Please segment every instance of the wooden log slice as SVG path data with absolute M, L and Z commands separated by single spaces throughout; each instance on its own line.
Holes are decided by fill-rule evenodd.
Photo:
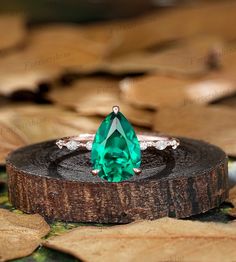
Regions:
M 217 147 L 204 142 L 180 137 L 181 144 L 176 150 L 168 149 L 161 151 L 151 148 L 142 152 L 142 167 L 143 171 L 140 176 L 134 176 L 130 180 L 117 183 L 109 183 L 91 175 L 90 152 L 85 149 L 80 149 L 72 152 L 67 149 L 58 149 L 54 141 L 49 141 L 24 147 L 13 152 L 7 157 L 7 169 L 10 201 L 15 207 L 27 213 L 38 213 L 50 220 L 105 223 L 126 223 L 140 219 L 154 219 L 166 216 L 182 218 L 201 213 L 218 206 L 228 197 L 227 157 L 223 151 Z

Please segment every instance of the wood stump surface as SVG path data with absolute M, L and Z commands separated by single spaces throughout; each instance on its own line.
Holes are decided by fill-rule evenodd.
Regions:
M 129 180 L 118 183 L 109 183 L 91 175 L 90 152 L 84 149 L 79 149 L 75 151 L 70 151 L 65 148 L 59 150 L 54 141 L 48 141 L 18 149 L 10 154 L 7 159 L 7 167 L 10 202 L 17 208 L 27 213 L 39 213 L 49 220 L 57 220 L 79 222 L 112 223 L 126 223 L 141 219 L 154 219 L 166 216 L 182 218 L 201 213 L 218 206 L 228 197 L 228 190 L 227 157 L 223 151 L 217 147 L 204 142 L 180 137 L 181 144 L 176 150 L 168 149 L 161 151 L 151 148 L 142 152 L 142 175 L 133 177 Z

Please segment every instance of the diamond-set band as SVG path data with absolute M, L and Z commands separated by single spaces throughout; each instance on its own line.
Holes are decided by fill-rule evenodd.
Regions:
M 139 135 L 137 135 L 141 150 L 145 150 L 150 147 L 154 147 L 158 150 L 163 150 L 167 148 L 168 147 L 172 147 L 170 148 L 175 149 L 179 146 L 180 142 L 179 139 L 171 137 L 161 136 Z M 75 136 L 67 137 L 57 140 L 56 145 L 61 149 L 64 147 L 72 151 L 77 149 L 80 148 L 85 148 L 90 151 L 92 149 L 92 145 L 95 135 L 93 134 L 82 134 L 78 136 Z

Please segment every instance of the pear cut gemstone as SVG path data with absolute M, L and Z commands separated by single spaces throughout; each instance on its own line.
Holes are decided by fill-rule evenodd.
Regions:
M 120 182 L 128 179 L 135 174 L 133 170 L 135 168 L 139 168 L 141 163 L 141 154 L 140 145 L 134 130 L 132 126 L 124 116 L 123 114 L 119 112 L 116 115 L 113 111 L 104 119 L 97 131 L 93 142 L 91 154 L 91 161 L 93 165 L 93 170 L 100 170 L 98 174 L 100 178 L 104 179 L 110 182 Z

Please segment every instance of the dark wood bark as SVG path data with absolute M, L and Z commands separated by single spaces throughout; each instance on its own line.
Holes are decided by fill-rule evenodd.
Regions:
M 125 223 L 140 219 L 154 219 L 166 216 L 181 218 L 201 213 L 218 206 L 228 197 L 228 189 L 227 158 L 224 152 L 219 148 L 201 141 L 181 138 L 181 146 L 175 150 L 168 149 L 161 151 L 151 148 L 144 151 L 142 157 L 142 174 L 134 177 L 128 181 L 117 183 L 109 183 L 91 175 L 90 152 L 83 149 L 72 152 L 66 149 L 59 150 L 54 141 L 50 141 L 32 145 L 19 149 L 10 154 L 7 159 L 7 169 L 10 201 L 17 208 L 27 213 L 38 213 L 51 220 L 57 219 L 65 221 L 72 221 L 106 223 Z

